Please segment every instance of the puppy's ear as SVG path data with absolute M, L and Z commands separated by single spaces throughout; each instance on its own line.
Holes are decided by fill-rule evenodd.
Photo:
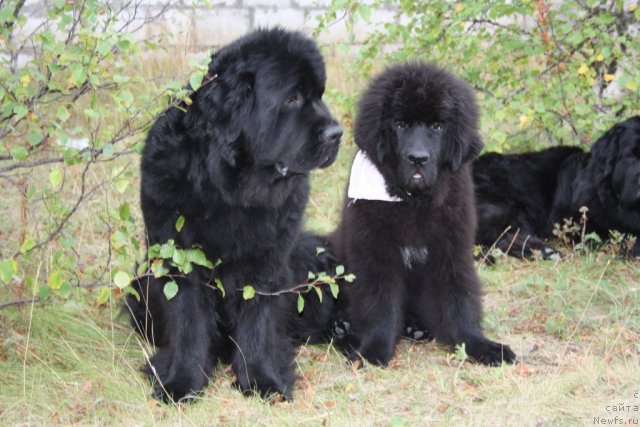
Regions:
M 389 150 L 390 145 L 388 140 L 382 136 L 378 138 L 378 141 L 376 147 L 376 153 L 378 160 L 380 164 L 383 164 L 386 157 L 388 156 Z
M 452 171 L 456 171 L 465 163 L 473 160 L 478 157 L 484 146 L 479 136 L 474 134 L 467 140 L 457 139 L 455 142 L 450 164 Z
M 591 146 L 590 153 L 595 161 L 603 166 L 603 172 L 606 177 L 611 174 L 613 170 L 615 161 L 618 154 L 620 136 L 624 129 L 622 124 L 617 124 L 615 127 L 609 130 L 602 136 Z

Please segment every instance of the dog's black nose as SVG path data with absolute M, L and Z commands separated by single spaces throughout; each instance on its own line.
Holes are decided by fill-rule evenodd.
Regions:
M 422 166 L 428 162 L 430 158 L 430 157 L 429 153 L 425 151 L 426 152 L 421 152 L 411 153 L 407 155 L 407 160 L 408 158 L 409 162 L 416 166 Z
M 337 145 L 340 141 L 341 137 L 343 134 L 343 130 L 338 124 L 334 124 L 327 127 L 322 131 L 321 136 L 322 140 L 327 144 L 333 145 Z

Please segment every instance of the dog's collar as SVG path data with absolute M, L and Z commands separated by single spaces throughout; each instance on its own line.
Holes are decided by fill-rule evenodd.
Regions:
M 349 198 L 356 200 L 360 199 L 393 202 L 398 202 L 403 200 L 399 198 L 391 195 L 387 191 L 385 179 L 380 172 L 367 156 L 365 153 L 359 150 L 354 159 L 351 170 L 348 190 L 347 194 Z

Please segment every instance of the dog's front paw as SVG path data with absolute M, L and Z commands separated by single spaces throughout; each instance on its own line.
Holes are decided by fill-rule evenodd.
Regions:
M 147 375 L 153 386 L 153 397 L 167 403 L 172 402 L 187 402 L 193 400 L 206 386 L 208 382 L 208 378 L 204 372 L 209 372 L 210 368 L 203 366 L 197 366 L 183 362 L 175 358 L 168 350 L 160 349 L 150 360 L 150 362 L 142 369 Z

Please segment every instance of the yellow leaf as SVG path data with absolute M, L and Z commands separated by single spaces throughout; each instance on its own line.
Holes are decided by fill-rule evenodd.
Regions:
M 602 54 L 598 54 L 596 57 L 596 61 L 601 62 L 604 60 L 604 56 Z
M 578 74 L 579 74 L 583 75 L 587 73 L 588 69 L 588 67 L 587 66 L 583 64 L 583 66 L 582 64 L 578 70 Z
M 20 82 L 23 86 L 27 86 L 30 82 L 30 77 L 27 73 L 20 78 Z
M 637 91 L 637 85 L 633 82 L 628 82 L 625 86 L 625 88 L 631 91 Z
M 463 9 L 463 5 L 461 4 L 456 4 L 454 8 L 454 9 L 456 13 L 460 13 Z
M 519 126 L 521 130 L 527 128 L 530 122 L 530 118 L 526 115 L 521 115 L 519 118 Z
M 595 79 L 591 77 L 588 77 L 588 81 L 587 79 L 589 85 L 593 86 L 595 83 Z
M 610 82 L 610 81 L 614 80 L 615 76 L 615 74 L 612 74 L 608 73 L 604 75 L 604 79 L 606 82 Z
M 629 11 L 631 12 L 635 12 L 635 11 L 638 7 L 638 3 L 634 3 L 629 6 Z

